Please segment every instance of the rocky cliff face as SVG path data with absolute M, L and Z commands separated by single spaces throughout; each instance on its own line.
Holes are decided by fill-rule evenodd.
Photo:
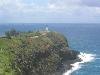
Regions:
M 12 50 L 14 51 L 15 55 L 11 60 L 12 65 L 11 65 L 13 70 L 14 70 L 16 74 L 21 75 L 48 75 L 52 73 L 56 72 L 60 70 L 60 68 L 64 68 L 63 67 L 62 61 L 63 62 L 67 61 L 66 62 L 70 60 L 74 60 L 78 57 L 76 56 L 80 53 L 78 51 L 72 50 L 69 49 L 68 44 L 67 38 L 63 35 L 57 32 L 52 31 L 47 33 L 45 34 L 47 35 L 42 35 L 37 38 L 38 39 L 27 41 L 29 40 L 25 40 L 24 39 L 25 43 L 20 45 L 17 49 L 17 50 L 16 52 L 14 47 Z

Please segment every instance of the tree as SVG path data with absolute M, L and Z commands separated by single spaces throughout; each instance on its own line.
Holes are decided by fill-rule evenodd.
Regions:
M 5 31 L 5 34 L 8 39 L 11 39 L 11 37 L 9 33 L 9 31 Z
M 16 35 L 16 30 L 14 29 L 12 29 L 10 33 L 11 37 L 12 36 Z
M 31 31 L 29 29 L 29 33 L 31 33 Z
M 21 32 L 17 30 L 17 35 Z

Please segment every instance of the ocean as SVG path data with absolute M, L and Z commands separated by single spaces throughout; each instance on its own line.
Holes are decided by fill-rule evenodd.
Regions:
M 65 75 L 100 75 L 100 24 L 93 23 L 91 24 L 87 23 L 89 24 L 81 23 L 1 23 L 0 26 L 0 36 L 3 35 L 4 35 L 5 31 L 10 31 L 11 29 L 15 29 L 20 31 L 24 31 L 26 32 L 30 30 L 32 31 L 39 30 L 45 30 L 46 25 L 48 25 L 48 30 L 51 31 L 56 31 L 62 34 L 66 37 L 68 41 L 69 47 L 72 50 L 76 50 L 80 52 L 81 52 L 79 56 L 83 61 L 81 62 L 77 62 L 71 65 L 74 67 L 71 70 L 67 71 L 66 71 L 62 74 Z

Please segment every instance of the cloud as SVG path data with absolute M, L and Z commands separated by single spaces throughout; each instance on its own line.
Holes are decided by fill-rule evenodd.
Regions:
M 54 4 L 62 6 L 70 6 L 68 5 L 72 6 L 70 5 L 76 5 L 82 1 L 80 0 L 50 0 L 48 1 L 52 4 Z
M 100 6 L 99 8 L 100 4 L 100 0 L 95 0 L 97 1 L 93 0 L 49 0 L 51 5 L 55 6 L 57 7 L 55 8 L 60 7 L 59 10 L 63 12 L 61 13 L 66 13 L 66 15 L 75 16 L 85 16 L 89 17 L 92 16 L 90 17 L 99 16 L 100 14 Z
M 100 7 L 100 0 L 81 0 L 80 6 L 81 5 L 85 5 L 91 7 Z
M 100 0 L 50 0 L 48 1 L 52 4 L 54 4 L 62 6 L 67 6 L 80 5 L 81 6 L 82 5 L 92 7 L 100 7 Z
M 41 22 L 39 23 L 44 22 L 87 22 L 88 20 L 92 20 L 96 21 L 96 17 L 98 17 L 99 19 L 100 14 L 100 10 L 99 3 L 100 3 L 99 1 L 97 5 L 96 3 L 95 5 L 96 1 L 93 3 L 94 0 L 87 0 L 89 1 L 83 0 L 48 0 L 44 0 L 48 2 L 46 3 L 41 1 L 43 0 L 30 0 L 30 1 L 28 4 L 27 1 L 27 0 L 4 0 L 0 0 L 0 14 L 1 22 Z M 45 3 L 45 5 L 41 4 L 44 3 Z M 26 1 L 27 2 L 23 2 L 25 1 Z M 41 3 L 36 3 L 39 2 Z M 96 0 L 98 1 L 100 0 Z

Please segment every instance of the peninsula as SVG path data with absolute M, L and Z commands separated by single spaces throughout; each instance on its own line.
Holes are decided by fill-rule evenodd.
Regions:
M 14 29 L 13 28 L 10 32 L 8 31 L 5 32 L 5 36 L 4 37 L 0 37 L 0 75 L 2 74 L 9 75 L 55 75 L 59 73 L 63 68 L 64 71 L 64 64 L 67 64 L 66 69 L 67 70 L 71 68 L 72 67 L 69 67 L 71 63 L 77 59 L 77 54 L 78 56 L 79 52 L 74 50 L 70 50 L 68 44 L 67 38 L 62 34 L 58 32 L 54 31 L 48 31 L 48 27 L 47 30 L 45 31 L 40 30 L 36 31 L 29 31 L 25 33 L 26 32 L 22 32 Z

